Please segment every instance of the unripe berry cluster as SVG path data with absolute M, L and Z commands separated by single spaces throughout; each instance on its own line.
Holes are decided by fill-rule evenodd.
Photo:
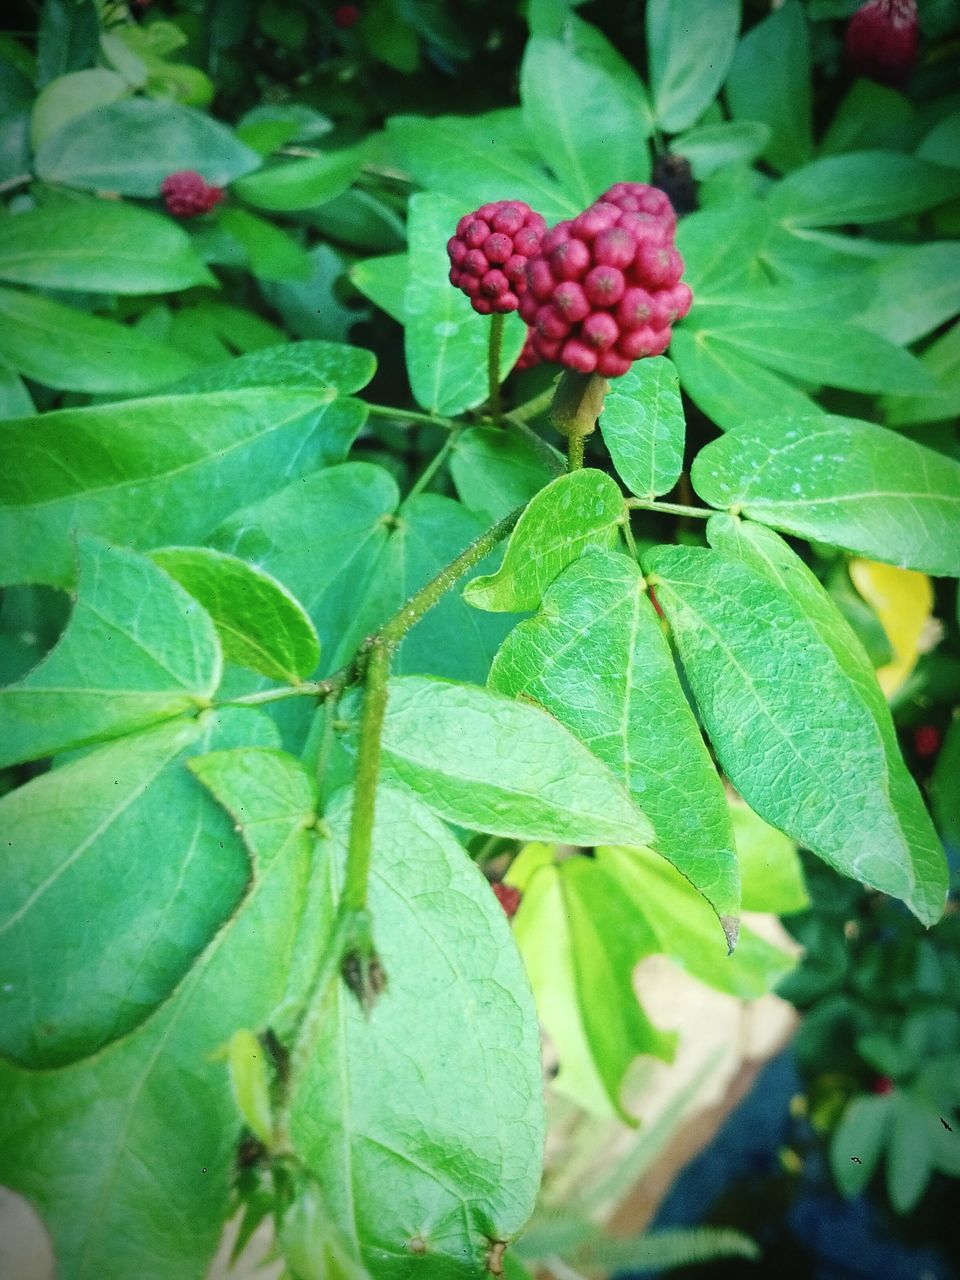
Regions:
M 521 201 L 500 201 L 487 204 L 460 219 L 454 236 L 448 241 L 447 250 L 451 262 L 450 281 L 470 298 L 474 310 L 481 314 L 502 313 L 517 310 L 520 297 L 526 289 L 525 269 L 529 258 L 537 252 L 546 227 L 544 219 Z
M 194 217 L 208 212 L 223 199 L 224 192 L 222 188 L 208 184 L 200 174 L 191 170 L 174 172 L 163 179 L 160 190 L 169 212 L 174 216 L 182 219 Z
M 918 37 L 918 12 L 915 0 L 870 0 L 854 13 L 848 24 L 845 35 L 845 50 L 853 72 L 896 86 L 905 82 L 916 60 Z
M 658 190 L 639 183 L 618 183 L 575 219 L 559 223 L 544 235 L 539 252 L 527 265 L 528 290 L 520 298 L 520 314 L 533 329 L 532 344 L 538 355 L 585 374 L 594 372 L 611 377 L 626 373 L 634 359 L 661 354 L 670 343 L 672 323 L 688 313 L 692 299 L 689 287 L 680 282 L 684 264 L 673 243 L 676 219 L 668 198 Z

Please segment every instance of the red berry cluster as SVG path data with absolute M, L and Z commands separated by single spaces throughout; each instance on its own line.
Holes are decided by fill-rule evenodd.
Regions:
M 360 17 L 360 10 L 358 6 L 351 4 L 344 4 L 336 7 L 333 14 L 333 20 L 335 25 L 340 29 L 347 30 L 354 26 L 358 21 Z
M 526 289 L 526 266 L 529 258 L 537 252 L 546 227 L 544 219 L 521 201 L 500 201 L 487 204 L 460 219 L 454 236 L 448 241 L 447 249 L 451 264 L 449 280 L 469 297 L 474 310 L 481 314 L 502 313 L 517 310 L 520 297 Z
M 208 212 L 223 199 L 224 192 L 222 188 L 208 184 L 200 174 L 190 169 L 170 174 L 162 181 L 160 190 L 169 212 L 174 216 L 182 219 L 194 217 Z
M 520 903 L 522 895 L 516 887 L 499 882 L 495 882 L 491 886 L 507 917 L 511 918 L 515 915 Z
M 673 243 L 676 219 L 668 198 L 660 190 L 638 183 L 618 183 L 575 219 L 559 223 L 544 235 L 539 252 L 527 265 L 528 290 L 520 298 L 519 313 L 533 328 L 532 344 L 538 355 L 580 372 L 614 377 L 626 373 L 634 359 L 661 354 L 670 343 L 672 323 L 688 313 L 692 299 L 690 288 L 680 282 L 684 264 Z
M 845 49 L 848 60 L 854 72 L 891 85 L 902 85 L 907 78 L 916 60 L 918 37 L 918 12 L 915 0 L 870 0 L 853 14 L 846 28 Z

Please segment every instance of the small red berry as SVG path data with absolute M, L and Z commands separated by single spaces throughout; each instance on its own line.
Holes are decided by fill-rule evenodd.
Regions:
M 516 887 L 497 882 L 492 884 L 492 889 L 508 918 L 513 918 L 520 904 L 522 895 Z
M 941 745 L 942 737 L 937 725 L 925 724 L 917 728 L 914 733 L 914 746 L 917 756 L 921 759 L 929 759 L 937 755 Z
M 224 192 L 222 188 L 208 184 L 200 174 L 191 170 L 174 172 L 162 180 L 160 191 L 168 210 L 173 216 L 183 219 L 190 218 L 207 213 L 223 199 Z
M 886 1075 L 881 1075 L 875 1078 L 872 1087 L 872 1092 L 876 1095 L 886 1095 L 893 1091 L 894 1085 L 892 1078 Z
M 533 331 L 528 328 L 526 337 L 523 348 L 515 366 L 516 370 L 524 370 L 535 366 L 541 363 L 541 358 L 533 345 L 532 336 Z
M 850 65 L 855 74 L 865 76 L 886 84 L 900 86 L 906 81 L 916 61 L 918 37 L 918 14 L 915 0 L 870 0 L 854 13 L 847 26 L 845 36 L 845 51 Z
M 344 4 L 339 6 L 334 10 L 333 17 L 334 24 L 339 28 L 345 30 L 354 26 L 361 16 L 359 7 L 352 4 Z
M 520 299 L 520 314 L 533 329 L 531 342 L 542 359 L 554 359 L 576 371 L 614 377 L 627 373 L 632 360 L 662 353 L 669 345 L 672 324 L 688 312 L 693 298 L 688 286 L 680 282 L 684 264 L 673 244 L 676 218 L 665 193 L 641 183 L 618 183 L 576 218 L 559 224 L 543 236 L 539 251 L 526 265 L 527 291 Z
M 519 309 L 528 292 L 527 267 L 530 256 L 538 251 L 546 228 L 543 218 L 521 201 L 500 201 L 487 204 L 458 220 L 455 235 L 447 242 L 447 251 L 452 266 L 450 281 L 468 295 L 475 311 L 481 314 L 503 313 Z M 542 281 L 545 291 L 552 287 L 552 278 Z M 531 323 L 534 316 L 523 311 L 524 319 Z

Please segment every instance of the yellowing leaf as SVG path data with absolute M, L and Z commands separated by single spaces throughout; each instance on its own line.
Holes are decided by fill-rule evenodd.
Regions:
M 931 613 L 933 601 L 932 585 L 926 574 L 860 558 L 851 560 L 849 567 L 850 576 L 858 592 L 877 613 L 895 656 L 892 661 L 877 670 L 876 676 L 888 700 L 910 675 L 918 660 L 920 639 Z
M 263 1142 L 269 1144 L 272 1138 L 273 1125 L 271 1116 L 269 1076 L 265 1051 L 257 1037 L 250 1030 L 240 1029 L 231 1037 L 228 1048 L 228 1063 L 231 1087 L 236 1104 L 246 1124 L 253 1134 Z

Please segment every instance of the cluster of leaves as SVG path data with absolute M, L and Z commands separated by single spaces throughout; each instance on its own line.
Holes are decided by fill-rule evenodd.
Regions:
M 316 101 L 259 104 L 230 127 L 205 112 L 228 39 L 201 41 L 189 14 L 135 21 L 121 6 L 46 0 L 35 49 L 4 41 L 0 333 L 1 765 L 0 932 L 3 936 L 0 1176 L 42 1210 L 66 1277 L 198 1276 L 239 1198 L 246 1234 L 272 1209 L 291 1275 L 471 1276 L 494 1270 L 531 1212 L 541 1169 L 543 1110 L 535 995 L 573 1094 L 630 1119 L 624 1080 L 639 1054 L 671 1058 L 673 1040 L 648 1020 L 631 984 L 638 959 L 663 953 L 709 984 L 744 997 L 770 989 L 791 961 L 744 927 L 738 913 L 801 906 L 792 841 L 933 924 L 944 909 L 946 863 L 863 644 L 869 624 L 828 589 L 781 533 L 933 575 L 960 577 L 960 464 L 949 416 L 957 400 L 955 242 L 946 239 L 960 194 L 950 99 L 923 104 L 859 83 L 815 146 L 807 18 L 792 2 L 741 34 L 737 3 L 647 5 L 648 85 L 602 32 L 556 4 L 532 4 L 517 106 L 471 117 L 391 117 L 384 131 L 346 142 Z M 612 468 L 570 472 L 538 429 L 546 369 L 511 378 L 505 427 L 488 418 L 487 324 L 448 283 L 445 243 L 460 214 L 488 198 L 524 198 L 551 220 L 576 213 L 613 181 L 651 176 L 647 137 L 689 158 L 703 205 L 679 227 L 696 303 L 670 351 L 614 382 L 599 421 Z M 366 889 L 356 818 L 374 816 L 368 911 L 388 986 L 368 1020 L 337 975 L 343 902 Z M 177 226 L 158 201 L 163 177 L 186 168 L 230 191 L 211 216 Z M 363 318 L 383 340 L 377 385 L 400 381 L 419 408 L 397 410 L 358 396 L 376 375 L 374 354 L 344 341 Z M 507 878 L 526 892 L 513 935 L 478 866 L 517 852 Z M 388 637 L 393 677 L 377 691 L 363 665 L 371 638 Z M 383 694 L 379 785 L 368 776 L 372 693 Z M 521 321 L 507 316 L 499 376 L 506 380 L 525 339 Z M 259 5 L 256 20 L 279 43 L 297 7 Z M 345 271 L 382 319 L 338 296 Z M 432 5 L 371 6 L 415 25 Z M 681 483 L 704 502 L 700 509 L 661 500 Z M 396 323 L 403 327 L 403 371 L 390 362 Z M 208 36 L 230 6 L 206 6 Z M 721 772 L 752 808 L 730 805 Z M 697 410 L 688 440 L 681 387 Z

